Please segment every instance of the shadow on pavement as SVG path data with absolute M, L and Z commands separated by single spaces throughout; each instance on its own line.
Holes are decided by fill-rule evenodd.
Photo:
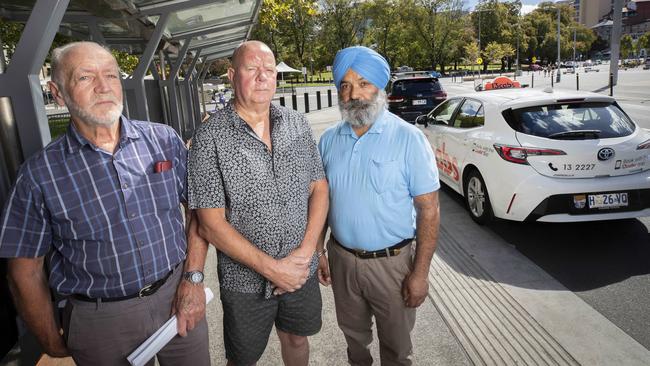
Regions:
M 445 201 L 454 204 L 453 211 L 458 214 L 460 209 L 467 218 L 463 224 L 467 229 L 465 234 L 480 242 L 487 235 L 492 234 L 502 241 L 511 245 L 518 251 L 573 292 L 589 291 L 622 281 L 635 276 L 650 274 L 650 229 L 638 219 L 633 219 L 576 223 L 523 223 L 504 220 L 497 220 L 482 227 L 472 222 L 466 210 L 463 198 L 451 189 L 442 184 L 441 193 L 450 198 Z M 443 216 L 450 210 L 449 204 L 441 210 Z
M 561 224 L 541 223 L 527 223 L 515 224 L 499 221 L 489 226 L 493 231 L 573 292 L 586 291 L 616 283 L 631 277 L 650 273 L 650 234 L 647 227 L 637 219 Z

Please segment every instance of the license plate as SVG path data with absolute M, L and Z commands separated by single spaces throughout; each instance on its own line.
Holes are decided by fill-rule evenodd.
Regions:
M 425 105 L 427 104 L 427 100 L 425 99 L 422 99 L 418 100 L 413 100 L 412 103 L 414 105 Z
M 588 200 L 589 208 L 611 208 L 624 207 L 628 206 L 628 193 L 625 192 L 621 193 L 609 193 L 592 195 L 588 195 Z

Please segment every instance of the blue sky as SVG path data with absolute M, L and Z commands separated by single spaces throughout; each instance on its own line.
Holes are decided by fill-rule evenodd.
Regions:
M 522 9 L 522 13 L 525 14 L 530 12 L 535 8 L 538 3 L 542 2 L 542 0 L 523 0 L 522 2 L 523 6 Z M 464 0 L 465 8 L 473 9 L 475 5 L 476 5 L 478 1 L 476 0 Z M 549 1 L 553 1 L 555 0 L 551 0 Z

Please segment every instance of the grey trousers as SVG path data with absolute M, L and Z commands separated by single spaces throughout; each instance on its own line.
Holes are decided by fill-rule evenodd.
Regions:
M 181 263 L 162 287 L 152 296 L 115 302 L 99 303 L 84 302 L 73 298 L 68 299 L 63 319 L 63 325 L 68 349 L 77 365 L 129 365 L 126 357 L 170 318 L 171 306 L 184 268 Z M 210 365 L 207 322 L 205 318 L 184 338 L 177 335 L 157 354 L 160 365 Z M 152 360 L 148 365 L 155 365 Z
M 368 347 L 372 341 L 372 316 L 376 319 L 379 342 L 381 365 L 412 365 L 412 344 L 410 334 L 414 327 L 416 315 L 415 309 L 406 307 L 402 298 L 401 291 L 403 280 L 413 267 L 413 244 L 404 247 L 398 256 L 372 259 L 359 259 L 330 240 L 328 244 L 330 270 L 338 324 L 346 338 L 348 360 L 351 365 L 372 365 L 373 360 Z

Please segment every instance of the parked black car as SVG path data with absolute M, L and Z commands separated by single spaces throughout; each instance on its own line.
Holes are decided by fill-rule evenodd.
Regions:
M 391 80 L 387 88 L 388 110 L 410 123 L 414 123 L 416 118 L 421 115 L 429 112 L 448 97 L 443 89 L 438 79 L 427 72 L 412 72 L 396 73 L 392 75 Z

